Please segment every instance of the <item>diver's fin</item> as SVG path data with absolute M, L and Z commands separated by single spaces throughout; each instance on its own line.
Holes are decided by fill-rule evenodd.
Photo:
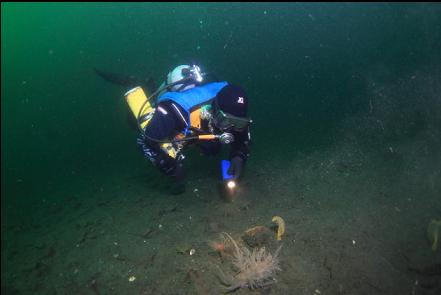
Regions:
M 118 85 L 124 86 L 130 88 L 136 87 L 137 86 L 141 86 L 144 90 L 148 91 L 153 91 L 157 89 L 157 85 L 153 78 L 148 77 L 143 80 L 136 77 L 132 75 L 129 76 L 115 73 L 106 72 L 96 68 L 94 68 L 95 73 L 108 82 Z
M 127 87 L 131 87 L 140 86 L 140 81 L 133 76 L 129 76 L 113 73 L 106 72 L 98 69 L 94 68 L 95 73 L 101 77 L 105 80 L 111 83 Z

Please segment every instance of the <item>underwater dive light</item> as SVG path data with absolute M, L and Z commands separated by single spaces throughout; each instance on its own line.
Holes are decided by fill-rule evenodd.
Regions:
M 223 180 L 230 192 L 233 192 L 236 187 L 236 183 L 234 179 L 233 178 L 234 176 L 228 173 L 228 170 L 231 164 L 231 162 L 227 160 L 222 160 L 221 164 L 222 168 L 222 174 Z
M 234 180 L 229 180 L 227 183 L 227 187 L 232 190 L 233 189 L 236 187 L 236 184 Z
M 201 83 L 203 80 L 202 74 L 200 69 L 199 66 L 195 65 L 193 65 L 190 70 L 190 74 L 191 73 L 193 77 L 196 82 Z

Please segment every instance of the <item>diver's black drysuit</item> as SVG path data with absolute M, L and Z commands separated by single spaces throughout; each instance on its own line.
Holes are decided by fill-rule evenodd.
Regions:
M 183 131 L 188 125 L 184 118 L 185 111 L 177 103 L 170 101 L 159 102 L 155 113 L 143 132 L 137 140 L 139 145 L 146 157 L 154 163 L 161 171 L 167 175 L 174 176 L 179 180 L 183 177 L 182 161 L 184 157 L 180 154 L 175 158 L 170 157 L 167 153 L 160 148 L 160 143 L 151 139 L 162 140 L 172 140 L 175 136 Z M 244 164 L 249 156 L 250 138 L 249 126 L 242 132 L 228 131 L 234 135 L 234 142 L 230 144 L 231 148 L 229 158 L 231 162 L 229 173 L 234 175 L 234 178 L 238 178 Z M 155 82 L 151 79 L 140 80 L 135 77 L 106 72 L 95 68 L 95 72 L 106 81 L 116 84 L 131 88 L 135 86 L 142 85 L 147 89 L 156 89 Z M 220 152 L 222 144 L 218 141 L 195 142 L 206 155 L 214 155 Z M 208 133 L 208 120 L 201 120 L 201 128 Z
M 170 101 L 165 101 L 159 103 L 151 120 L 146 127 L 143 134 L 141 134 L 137 141 L 145 156 L 166 175 L 173 176 L 179 181 L 183 181 L 183 164 L 182 166 L 183 155 L 179 155 L 175 158 L 170 157 L 167 153 L 160 148 L 160 143 L 154 140 L 172 140 L 175 136 L 183 131 L 187 127 L 187 123 L 184 118 L 186 113 L 181 106 L 174 102 Z M 250 148 L 250 135 L 249 127 L 240 132 L 228 131 L 234 135 L 234 141 L 230 145 L 229 159 L 231 159 L 233 170 L 229 172 L 236 176 L 235 178 L 239 177 L 243 166 L 249 156 Z M 220 152 L 222 144 L 216 140 L 214 141 L 195 142 L 202 150 L 205 155 L 214 155 Z M 201 120 L 201 129 L 209 133 L 208 128 L 208 120 Z M 242 167 L 237 167 L 237 171 L 233 171 L 236 164 Z

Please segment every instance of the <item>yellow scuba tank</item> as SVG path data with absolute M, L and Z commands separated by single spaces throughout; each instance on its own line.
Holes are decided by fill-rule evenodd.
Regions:
M 132 89 L 125 93 L 125 98 L 133 114 L 139 123 L 143 131 L 147 125 L 150 121 L 153 116 L 155 110 L 152 105 L 142 88 L 138 86 Z M 172 143 L 161 143 L 160 145 L 162 150 L 166 152 L 171 158 L 176 158 L 179 149 L 175 148 Z
M 154 113 L 154 108 L 153 108 L 144 91 L 141 87 L 136 87 L 125 93 L 125 97 L 128 104 L 130 108 L 136 119 L 142 118 L 140 124 L 142 129 L 144 129 L 152 117 Z

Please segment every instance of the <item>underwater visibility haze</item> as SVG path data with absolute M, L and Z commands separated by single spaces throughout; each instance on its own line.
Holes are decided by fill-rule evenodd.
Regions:
M 433 3 L 1 3 L 1 196 L 2 264 L 1 285 L 3 294 L 218 294 L 229 292 L 242 294 L 441 294 L 441 17 L 441 5 Z M 242 86 L 248 95 L 252 147 L 234 197 L 224 198 L 220 163 L 228 154 L 206 157 L 196 148 L 185 149 L 186 191 L 180 195 L 170 194 L 171 181 L 145 158 L 135 142 L 139 132 L 124 97 L 128 87 L 107 82 L 99 73 L 110 73 L 147 87 L 161 84 L 175 66 L 193 63 L 220 80 Z

